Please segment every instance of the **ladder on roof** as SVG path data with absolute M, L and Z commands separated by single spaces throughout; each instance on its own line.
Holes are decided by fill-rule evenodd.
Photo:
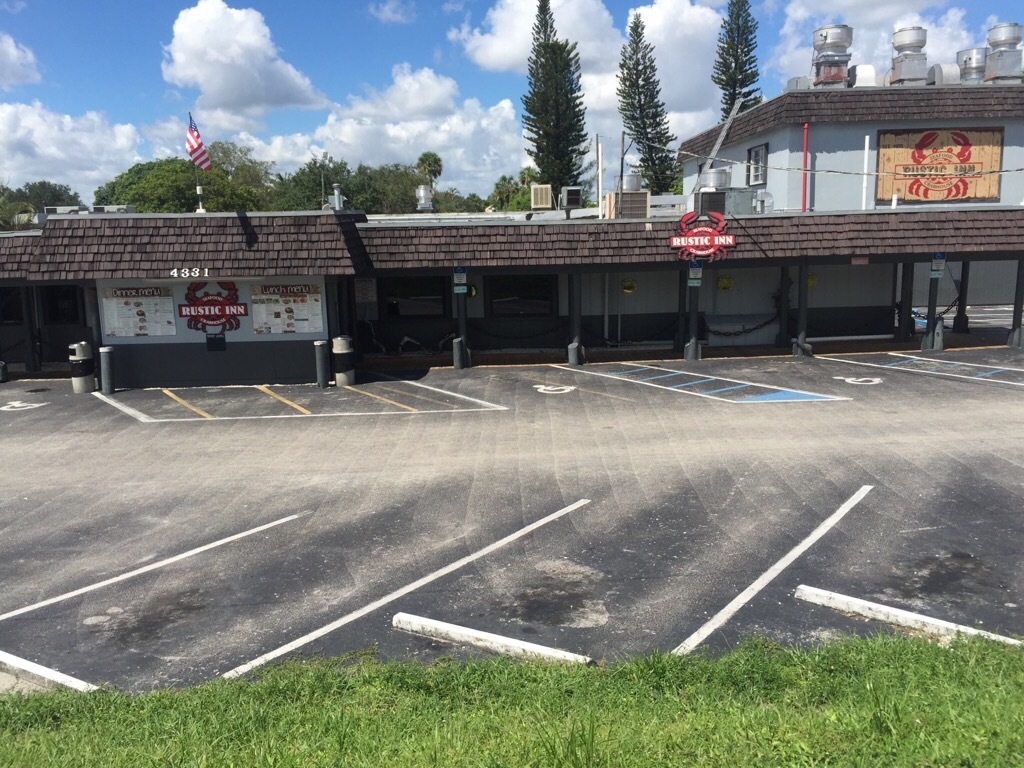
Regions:
M 710 154 L 706 160 L 706 164 L 703 168 L 699 168 L 693 189 L 690 194 L 695 193 L 700 183 L 701 170 L 709 170 L 713 164 L 735 117 L 738 114 L 742 101 L 738 98 L 734 103 L 731 111 L 724 123 Z

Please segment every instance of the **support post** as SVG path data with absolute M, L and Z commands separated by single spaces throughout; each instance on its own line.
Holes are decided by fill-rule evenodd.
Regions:
M 956 313 L 953 320 L 952 331 L 955 333 L 969 333 L 969 319 L 967 315 L 968 294 L 971 262 L 966 260 L 961 263 L 961 272 L 958 296 L 958 301 Z
M 1022 330 L 1022 314 L 1024 314 L 1024 258 L 1018 259 L 1018 265 L 1014 304 L 1012 313 L 1011 328 L 1008 338 L 1007 346 L 1018 348 L 1024 348 L 1024 330 Z
M 791 343 L 791 338 L 789 334 L 788 313 L 790 302 L 790 293 L 791 283 L 788 267 L 782 267 L 780 272 L 779 293 L 779 303 L 778 307 L 779 317 L 779 330 L 776 337 L 776 346 L 782 348 L 787 346 Z
M 913 307 L 914 275 L 915 270 L 913 262 L 906 261 L 901 263 L 901 283 L 897 329 L 897 340 L 905 342 L 910 340 L 914 335 Z
M 687 303 L 686 299 L 688 290 L 688 262 L 682 262 L 678 279 L 678 304 L 677 327 L 674 342 L 674 351 L 678 353 L 683 353 L 686 347 L 687 311 Z
M 314 344 L 317 385 L 320 389 L 325 389 L 329 387 L 330 372 L 330 361 L 327 344 L 327 340 L 315 340 Z
M 453 368 L 460 370 L 471 367 L 471 361 L 468 336 L 468 320 L 467 293 L 457 293 L 456 302 L 458 337 L 453 340 Z
M 113 362 L 114 348 L 110 346 L 101 346 L 99 349 L 100 361 L 100 381 L 102 394 L 107 395 L 113 395 L 115 391 Z
M 797 338 L 792 348 L 794 356 L 805 357 L 813 356 L 811 345 L 807 341 L 808 309 L 808 264 L 806 259 L 802 259 L 799 265 L 798 274 L 798 321 Z
M 35 288 L 21 288 L 20 293 L 22 308 L 22 316 L 24 320 L 24 342 L 25 352 L 24 359 L 26 372 L 37 372 L 42 370 L 42 365 L 37 344 L 38 325 L 36 321 L 35 300 Z
M 568 364 L 572 366 L 579 366 L 584 364 L 584 350 L 581 343 L 582 329 L 582 276 L 580 272 L 574 272 L 569 275 L 570 309 L 570 341 L 567 352 Z
M 926 330 L 922 344 L 921 351 L 943 351 L 942 331 L 941 327 L 942 319 L 937 316 L 937 300 L 940 277 L 931 277 L 929 283 L 929 293 Z
M 684 352 L 684 359 L 690 361 L 700 360 L 699 333 L 699 315 L 698 311 L 699 299 L 699 286 L 688 286 L 688 292 L 689 318 L 687 324 L 687 341 Z

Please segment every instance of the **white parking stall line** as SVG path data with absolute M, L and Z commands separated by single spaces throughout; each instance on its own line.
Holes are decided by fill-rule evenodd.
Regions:
M 83 587 L 0 615 L 0 621 L 2 621 L 106 587 L 172 564 L 213 549 L 297 519 L 304 515 L 294 514 L 283 518 L 193 549 L 106 580 Z
M 581 499 L 473 553 L 435 571 L 393 592 L 326 625 L 261 656 L 224 673 L 223 678 L 235 678 L 284 655 L 292 652 L 402 597 L 487 555 L 560 518 L 569 513 L 590 503 L 590 499 Z
M 831 529 L 872 490 L 874 486 L 864 485 L 835 512 L 819 525 L 816 529 L 761 576 L 682 643 L 671 652 L 681 656 L 689 654 L 715 631 L 723 625 L 738 611 L 776 577 Z
M 99 399 L 118 409 L 141 422 L 148 423 L 157 421 L 141 412 L 131 407 L 117 401 L 100 392 L 93 392 L 92 394 Z
M 393 376 L 379 372 L 372 372 L 373 375 L 391 381 L 404 383 L 445 395 L 465 400 L 484 406 L 484 410 L 495 410 L 508 411 L 508 407 L 495 404 L 482 400 L 468 396 L 435 387 L 418 382 Z M 426 411 L 420 411 L 421 414 Z M 482 410 L 480 409 L 471 409 L 474 410 Z
M 1009 371 L 1024 373 L 1024 369 L 1002 366 L 995 366 L 983 364 L 955 361 L 938 360 L 921 356 L 906 354 L 902 353 L 891 352 L 887 354 L 895 357 L 906 358 L 913 360 L 943 364 L 954 364 L 967 367 L 992 369 L 998 372 Z
M 992 383 L 1024 387 L 1024 382 L 988 379 L 983 375 L 968 375 L 949 373 L 932 370 L 922 370 L 906 367 L 906 364 L 911 364 L 916 361 L 930 362 L 938 364 L 953 365 L 948 361 L 902 355 L 895 353 L 886 353 L 892 356 L 897 356 L 905 358 L 905 364 L 887 364 L 873 363 L 830 356 L 821 356 L 816 359 L 837 362 L 852 365 L 877 368 L 889 371 L 899 371 L 907 373 L 932 376 L 940 376 L 970 381 L 991 381 Z M 1016 372 L 1024 372 L 1020 369 L 1006 368 L 976 364 L 958 362 L 956 366 L 968 366 L 993 369 L 989 376 L 997 373 L 1009 371 Z
M 659 366 L 646 366 L 621 372 L 605 373 L 553 363 L 552 367 L 571 372 L 608 378 L 686 394 L 732 404 L 803 402 L 824 402 L 850 400 L 848 397 L 821 394 L 790 388 L 751 382 L 723 377 L 677 370 Z M 646 370 L 668 372 L 663 376 L 651 377 L 659 379 L 675 375 L 694 377 L 698 380 L 676 385 L 660 384 L 650 380 L 627 378 L 626 374 L 638 373 Z M 739 399 L 734 398 L 718 397 L 713 393 L 742 389 L 747 387 L 768 390 L 777 394 L 769 396 L 756 396 Z M 712 393 L 692 391 L 684 388 L 686 387 L 711 381 L 725 382 L 731 385 L 711 391 Z

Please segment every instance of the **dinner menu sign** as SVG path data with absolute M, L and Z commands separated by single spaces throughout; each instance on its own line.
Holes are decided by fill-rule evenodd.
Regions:
M 168 287 L 154 286 L 144 287 L 124 287 L 103 289 L 102 297 L 104 332 L 109 337 L 170 336 L 176 334 L 172 289 Z

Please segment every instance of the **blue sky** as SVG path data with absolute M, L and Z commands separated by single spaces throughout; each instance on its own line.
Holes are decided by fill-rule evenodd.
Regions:
M 520 121 L 525 69 L 537 0 L 290 0 L 94 0 L 0 0 L 0 181 L 12 187 L 40 178 L 68 184 L 88 202 L 96 188 L 140 160 L 183 155 L 188 112 L 192 111 L 205 141 L 230 140 L 253 147 L 254 154 L 287 173 L 323 151 L 350 164 L 414 163 L 421 152 L 432 149 L 442 157 L 445 171 L 437 184 L 486 196 L 499 176 L 516 173 L 527 162 Z M 710 79 L 725 0 L 551 0 L 558 34 L 579 44 L 589 129 L 603 138 L 607 184 L 617 171 L 620 123 L 615 92 L 619 57 L 631 13 L 641 13 L 654 49 L 672 130 L 680 139 L 718 123 L 720 95 Z M 1024 22 L 1024 10 L 1008 0 L 934 2 L 916 0 L 750 0 L 759 28 L 760 85 L 766 97 L 776 96 L 790 77 L 810 73 L 812 31 L 825 23 L 846 23 L 854 28 L 853 63 L 871 63 L 882 74 L 890 67 L 892 31 L 915 24 L 927 28 L 929 63 L 953 62 L 957 50 L 984 45 L 986 30 L 996 22 Z

